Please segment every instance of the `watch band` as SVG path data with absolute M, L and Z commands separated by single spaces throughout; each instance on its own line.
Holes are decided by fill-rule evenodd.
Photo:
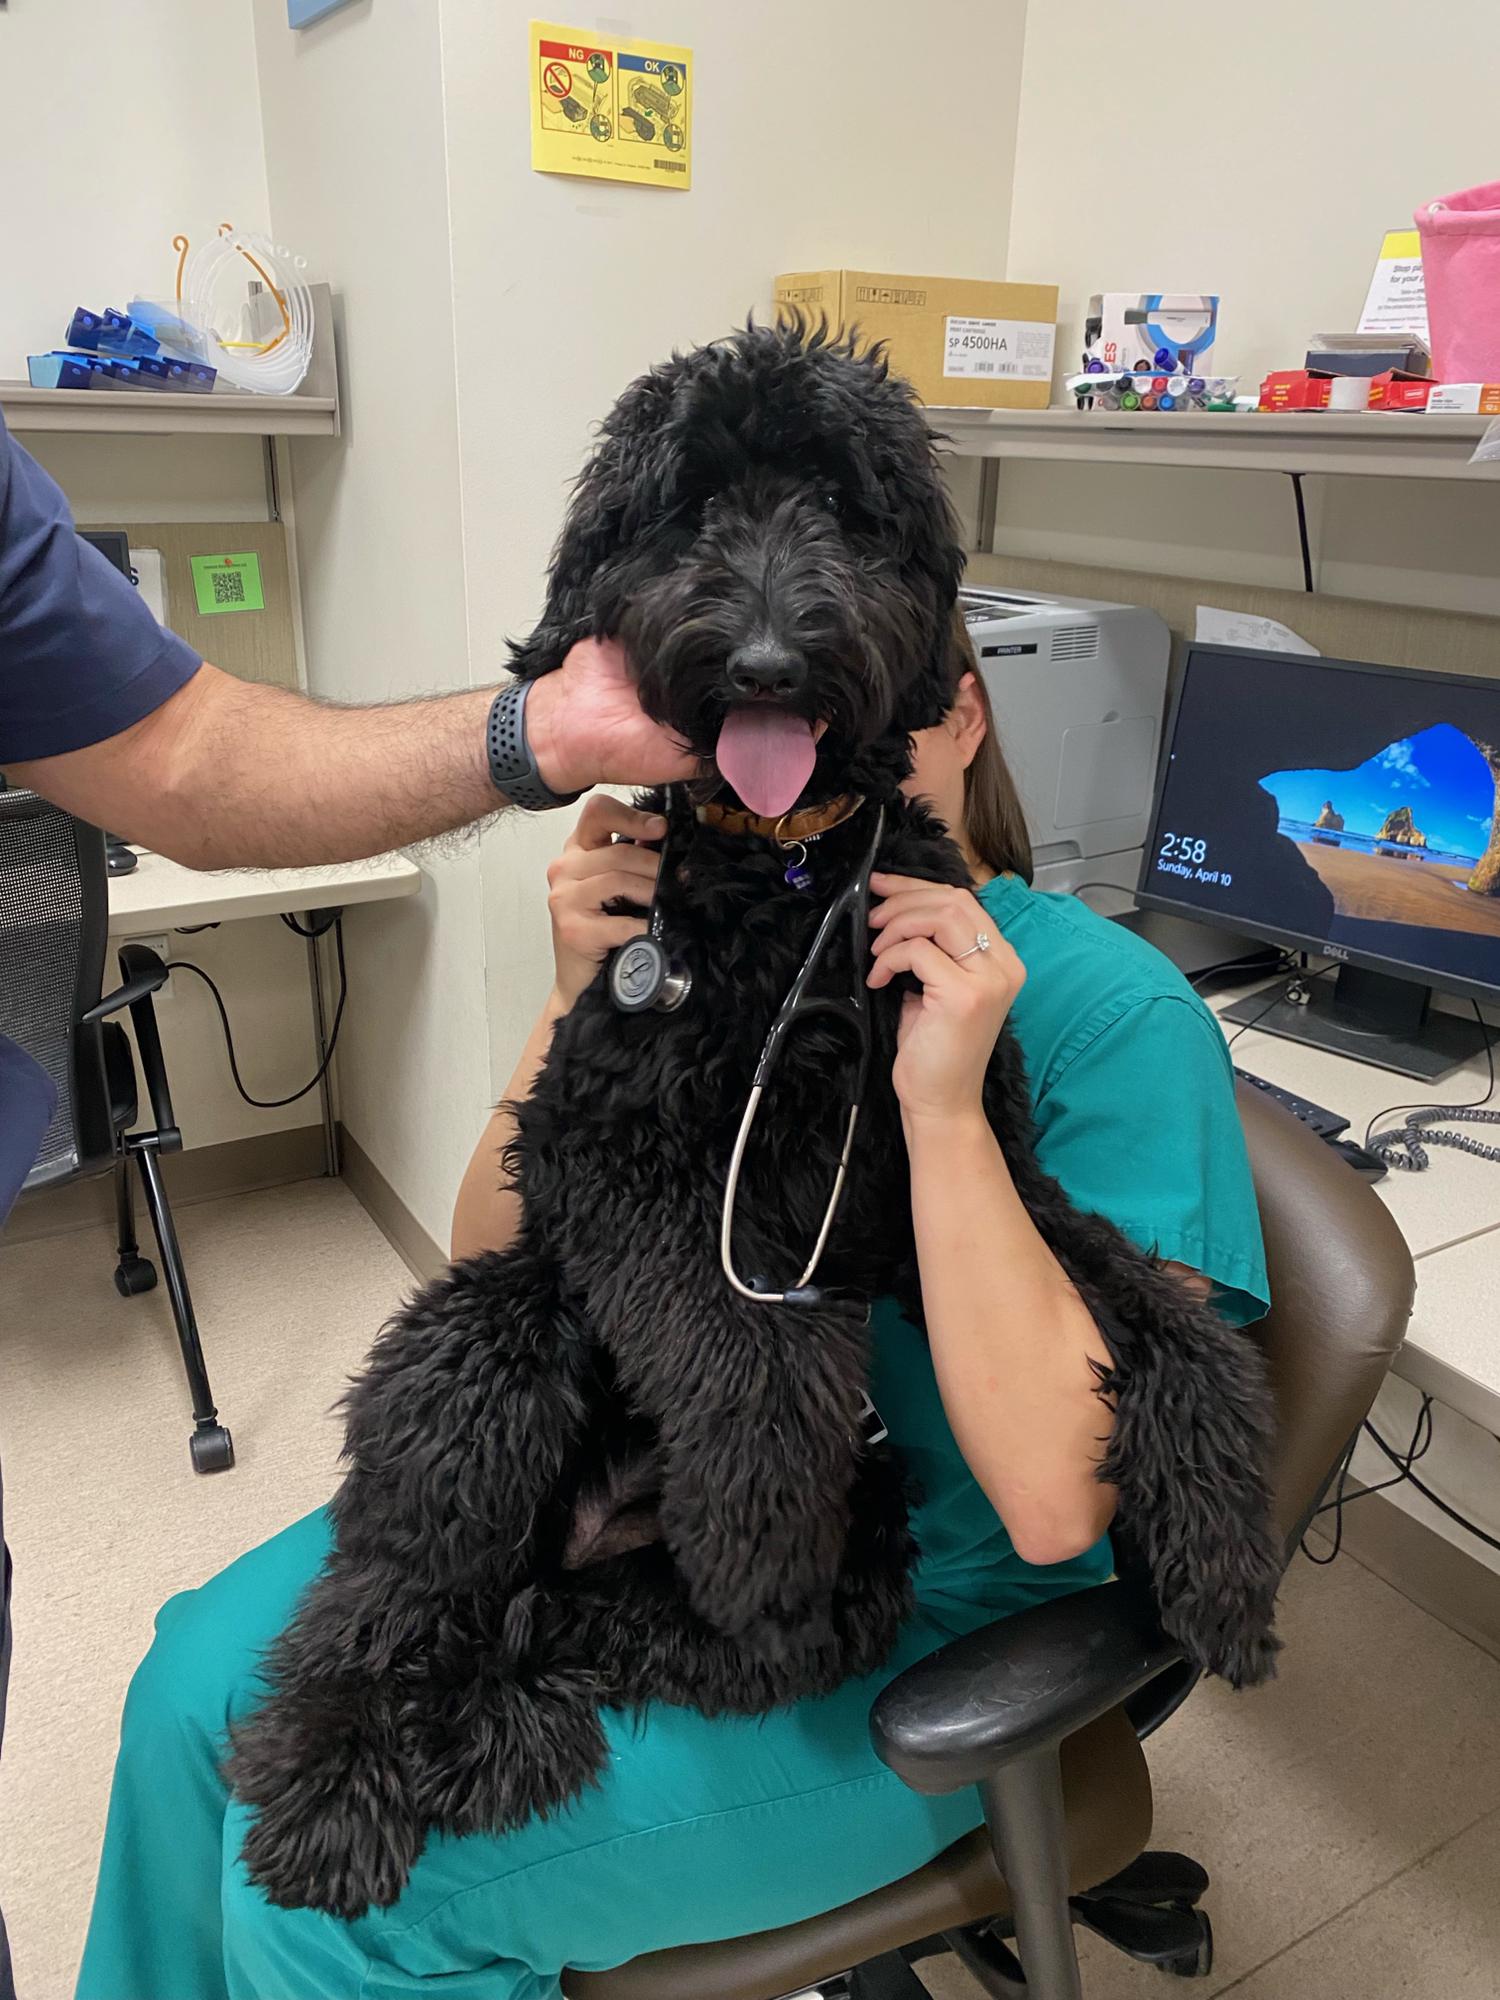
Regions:
M 540 774 L 525 731 L 525 706 L 533 683 L 515 679 L 499 691 L 490 708 L 486 730 L 488 762 L 492 783 L 516 806 L 533 811 L 547 810 L 573 803 L 583 792 L 558 794 L 550 788 Z

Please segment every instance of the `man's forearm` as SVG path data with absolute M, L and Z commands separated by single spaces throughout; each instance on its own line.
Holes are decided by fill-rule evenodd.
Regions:
M 452 831 L 505 806 L 489 778 L 483 731 L 493 689 L 371 708 L 344 708 L 238 679 L 206 664 L 176 695 L 134 727 L 85 751 L 12 768 L 12 777 L 76 814 L 193 867 L 295 866 L 362 858 Z

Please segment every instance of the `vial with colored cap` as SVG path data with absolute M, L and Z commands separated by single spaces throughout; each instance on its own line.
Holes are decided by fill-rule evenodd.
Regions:
M 1131 390 L 1122 394 L 1120 398 L 1120 406 L 1122 410 L 1131 411 L 1139 409 L 1141 402 L 1141 398 L 1135 391 Z

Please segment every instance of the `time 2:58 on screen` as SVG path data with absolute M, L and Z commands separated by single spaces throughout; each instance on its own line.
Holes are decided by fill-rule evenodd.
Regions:
M 1157 858 L 1158 862 L 1178 861 L 1199 865 L 1204 863 L 1207 857 L 1208 845 L 1206 838 L 1168 832 L 1163 835 Z

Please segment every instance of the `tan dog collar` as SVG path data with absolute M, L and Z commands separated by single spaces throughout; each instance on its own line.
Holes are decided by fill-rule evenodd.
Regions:
M 749 835 L 773 840 L 782 845 L 805 842 L 814 839 L 851 819 L 865 803 L 862 796 L 846 794 L 820 805 L 786 813 L 776 818 L 757 815 L 743 808 L 710 803 L 696 807 L 697 822 L 732 835 Z

